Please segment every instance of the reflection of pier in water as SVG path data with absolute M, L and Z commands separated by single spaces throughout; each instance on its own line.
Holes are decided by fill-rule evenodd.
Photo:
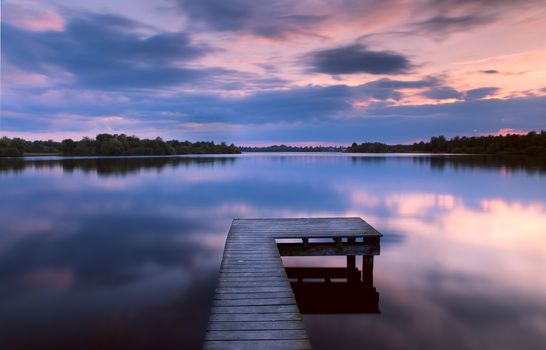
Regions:
M 227 238 L 204 345 L 204 349 L 311 349 L 300 311 L 305 313 L 346 312 L 378 312 L 378 294 L 373 287 L 373 256 L 379 254 L 379 232 L 360 218 L 312 218 L 304 219 L 237 219 L 232 222 Z M 284 268 L 281 256 L 347 255 L 347 268 Z M 362 273 L 356 267 L 356 255 L 364 258 Z M 276 243 L 282 239 L 297 240 L 297 243 Z M 322 282 L 311 284 L 309 279 L 318 279 Z M 291 284 L 289 278 L 295 279 Z
M 313 243 L 306 239 L 301 243 L 278 243 L 279 251 L 281 256 L 326 256 L 339 255 L 346 256 L 347 262 L 347 267 L 285 267 L 299 310 L 302 314 L 380 313 L 379 306 L 379 294 L 373 284 L 373 275 L 374 255 L 380 255 L 379 237 L 370 237 L 364 240 L 357 241 L 356 237 L 348 237 L 344 243 L 340 239 L 334 243 L 322 242 Z M 356 265 L 356 256 L 362 256 L 362 270 L 358 269 Z

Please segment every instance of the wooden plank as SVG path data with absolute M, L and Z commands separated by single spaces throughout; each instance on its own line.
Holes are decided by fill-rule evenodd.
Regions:
M 269 322 L 265 321 L 263 322 L 214 322 L 209 324 L 209 330 L 260 330 L 289 329 L 305 329 L 303 323 L 298 321 L 279 321 Z
M 240 263 L 273 263 L 278 262 L 278 257 L 272 258 L 256 258 L 237 256 L 226 256 L 224 261 L 227 263 L 229 262 Z
M 228 282 L 238 282 L 236 281 L 243 282 L 261 281 L 268 282 L 281 281 L 285 281 L 287 277 L 283 276 L 265 277 L 252 277 L 254 276 L 246 277 L 239 277 L 236 276 L 232 277 L 221 277 L 217 279 L 219 283 L 223 281 Z
M 235 287 L 219 287 L 214 291 L 218 294 L 229 293 L 245 293 L 268 292 L 291 292 L 291 288 L 288 283 L 286 286 L 276 287 L 239 287 L 241 288 Z
M 207 341 L 204 345 L 204 349 L 209 350 L 217 350 L 221 349 L 232 350 L 254 350 L 258 349 L 277 350 L 300 350 L 312 349 L 308 340 L 262 340 L 260 341 Z
M 211 330 L 206 333 L 206 340 L 272 340 L 295 339 L 305 340 L 307 337 L 306 331 L 301 329 L 275 330 L 262 329 L 260 330 L 244 330 L 240 331 L 236 330 L 222 331 L 217 331 Z
M 248 263 L 223 263 L 221 267 L 223 271 L 223 269 L 227 269 L 234 268 L 232 269 L 245 268 L 257 268 L 259 267 L 264 269 L 275 268 L 277 269 L 283 267 L 282 263 L 278 261 L 276 262 L 265 263 L 263 264 L 246 262 Z
M 214 306 L 211 311 L 211 314 L 236 313 L 247 313 L 256 314 L 258 313 L 262 314 L 267 313 L 283 313 L 287 312 L 298 313 L 299 311 L 296 304 L 291 303 L 287 305 L 263 305 L 255 306 L 257 305 L 247 306 Z
M 251 293 L 227 293 L 217 294 L 214 296 L 214 300 L 228 300 L 245 299 L 250 300 L 248 299 L 253 299 L 276 298 L 274 297 L 283 298 L 293 298 L 293 294 L 292 291 L 288 291 L 284 292 L 273 292 Z
M 263 268 L 252 266 L 254 267 L 242 267 L 236 268 L 232 267 L 232 268 L 228 267 L 224 268 L 221 273 L 222 275 L 230 273 L 234 274 L 243 273 L 255 273 L 258 275 L 265 273 L 275 272 L 276 273 L 281 272 L 278 270 L 282 267 L 278 266 L 272 266 L 267 268 Z
M 223 281 L 218 284 L 218 287 L 224 288 L 225 287 L 229 288 L 230 287 L 283 287 L 287 284 L 283 281 Z
M 240 314 L 228 313 L 221 313 L 219 314 L 211 314 L 210 319 L 212 322 L 217 321 L 231 322 L 252 321 L 302 321 L 302 316 L 298 313 L 274 313 L 254 314 L 244 313 Z
M 293 303 L 293 299 L 290 295 L 290 297 L 278 297 L 262 298 L 240 299 L 215 299 L 213 302 L 213 306 L 242 306 L 265 305 L 288 305 Z
M 284 270 L 280 271 L 275 271 L 253 272 L 221 272 L 220 276 L 225 278 L 226 277 L 258 277 L 260 276 L 265 277 L 269 277 L 286 276 L 286 274 Z
M 309 243 L 306 248 L 300 243 L 278 243 L 278 249 L 281 256 L 336 256 L 359 255 L 380 255 L 380 250 L 378 245 L 368 245 L 361 243 L 343 243 L 341 247 L 336 247 L 336 244 L 326 243 Z

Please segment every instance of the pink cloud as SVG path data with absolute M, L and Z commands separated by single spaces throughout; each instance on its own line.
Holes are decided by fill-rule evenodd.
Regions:
M 19 87 L 24 86 L 37 87 L 48 86 L 49 82 L 48 76 L 44 74 L 30 72 L 19 69 L 8 63 L 4 61 L 2 63 L 2 88 L 3 92 L 13 87 Z
M 64 22 L 62 17 L 58 14 L 50 10 L 38 11 L 27 6 L 22 6 L 9 3 L 2 5 L 2 20 L 13 25 L 29 30 L 36 31 L 43 31 L 52 30 L 59 31 L 64 28 Z
M 507 128 L 501 128 L 496 134 L 496 135 L 501 136 L 505 136 L 510 134 L 521 135 L 525 135 L 529 132 L 525 131 L 523 131 L 519 129 Z

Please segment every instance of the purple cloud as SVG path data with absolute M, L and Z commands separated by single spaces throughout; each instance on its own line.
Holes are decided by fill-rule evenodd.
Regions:
M 428 98 L 437 100 L 450 99 L 459 99 L 463 97 L 463 94 L 453 88 L 446 86 L 438 86 L 424 91 L 421 95 Z
M 500 90 L 498 87 L 481 87 L 483 88 L 479 88 L 468 90 L 465 93 L 465 99 L 468 100 L 474 100 L 481 99 L 487 97 L 496 93 Z

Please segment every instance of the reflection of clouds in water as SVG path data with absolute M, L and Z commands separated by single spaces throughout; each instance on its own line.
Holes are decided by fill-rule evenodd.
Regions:
M 376 207 L 381 204 L 381 199 L 377 196 L 371 194 L 364 190 L 340 187 L 339 190 L 346 191 L 349 193 L 350 199 L 352 204 L 359 206 L 363 206 L 372 208 Z
M 448 270 L 452 268 L 495 277 L 502 281 L 508 282 L 501 273 L 513 273 L 513 277 L 524 279 L 541 277 L 538 266 L 546 266 L 546 247 L 542 244 L 544 237 L 544 224 L 546 220 L 546 208 L 539 203 L 523 204 L 517 202 L 512 203 L 498 199 L 483 200 L 480 209 L 468 208 L 462 202 L 450 210 L 440 210 L 430 219 L 421 212 L 413 216 L 403 217 L 392 216 L 385 225 L 386 230 L 404 231 L 408 238 L 407 244 L 420 251 L 426 251 L 430 259 L 437 258 L 434 264 L 439 264 L 442 269 Z M 404 266 L 408 267 L 420 259 L 404 260 L 408 257 L 401 256 L 400 261 L 405 260 Z M 537 282 L 546 287 L 545 278 L 539 278 Z M 415 269 L 425 268 L 421 266 Z
M 507 300 L 501 296 L 493 297 L 472 292 L 459 294 L 449 290 L 437 289 L 432 285 L 427 289 L 417 290 L 407 287 L 405 280 L 400 280 L 400 276 L 389 276 L 376 272 L 375 278 L 380 296 L 381 315 L 333 315 L 323 316 L 305 315 L 304 320 L 314 349 L 361 349 L 365 348 L 386 349 L 535 349 L 543 349 L 546 330 L 538 320 L 543 319 L 546 315 L 546 310 L 543 306 L 520 300 Z M 376 264 L 381 265 L 381 258 L 377 258 Z
M 367 213 L 377 211 L 380 223 L 374 225 L 385 234 L 384 241 L 394 232 L 405 237 L 404 244 L 382 251 L 389 258 L 382 258 L 384 267 L 403 276 L 414 276 L 407 282 L 412 284 L 419 282 L 419 277 L 431 273 L 448 275 L 462 275 L 473 278 L 462 284 L 468 289 L 484 288 L 488 285 L 493 289 L 501 290 L 507 294 L 539 298 L 542 290 L 546 290 L 546 280 L 543 276 L 542 266 L 546 266 L 546 247 L 543 243 L 546 219 L 546 208 L 540 203 L 531 203 L 511 202 L 497 198 L 481 200 L 478 207 L 467 207 L 462 199 L 449 194 L 411 193 L 386 194 L 384 198 L 375 197 L 374 207 L 362 206 L 360 201 L 353 202 Z M 385 207 L 392 211 L 385 220 L 382 211 Z M 460 284 L 460 281 L 445 279 L 444 283 Z M 481 281 L 477 286 L 472 283 Z
M 443 194 L 399 194 L 390 194 L 386 197 L 385 204 L 389 207 L 395 209 L 397 215 L 404 216 L 409 216 L 423 214 L 424 211 L 431 209 L 437 210 L 442 209 L 448 210 L 453 209 L 456 204 L 456 200 L 453 195 Z
M 10 343 L 22 348 L 37 349 L 43 348 L 68 349 L 78 348 L 101 349 L 123 349 L 128 347 L 136 349 L 149 349 L 153 348 L 172 349 L 178 348 L 191 349 L 199 349 L 203 338 L 216 277 L 215 273 L 206 273 L 195 271 L 182 271 L 175 269 L 166 269 L 153 276 L 148 276 L 132 283 L 108 288 L 75 290 L 69 293 L 41 293 L 32 297 L 20 298 L 11 303 L 5 303 L 0 307 L 1 341 L 10 349 Z
M 193 255 L 210 254 L 205 246 L 186 240 L 180 240 L 181 236 L 188 235 L 193 231 L 202 230 L 206 222 L 175 219 L 142 214 L 137 217 L 130 215 L 117 215 L 81 218 L 79 231 L 66 235 L 35 235 L 20 239 L 12 245 L 11 249 L 0 257 L 0 274 L 7 283 L 1 288 L 13 292 L 17 291 L 17 279 L 37 269 L 63 269 L 69 267 L 72 271 L 74 288 L 85 288 L 124 284 L 148 274 L 154 274 L 169 266 L 189 266 Z
M 47 289 L 62 289 L 70 287 L 73 282 L 73 277 L 71 269 L 46 269 L 40 269 L 21 276 L 19 283 L 22 287 L 21 290 L 32 290 L 36 288 Z
M 142 332 L 155 332 L 155 337 L 164 333 L 165 346 L 189 344 L 189 348 L 199 348 L 202 334 L 193 327 L 203 328 L 206 323 L 208 306 L 216 273 L 217 264 L 200 264 L 219 252 L 184 236 L 206 229 L 207 222 L 202 221 L 175 219 L 142 213 L 138 216 L 104 215 L 84 218 L 80 217 L 80 229 L 69 234 L 47 235 L 33 235 L 22 237 L 12 243 L 11 248 L 0 256 L 0 275 L 3 281 L 0 290 L 2 297 L 0 324 L 9 325 L 13 332 L 3 335 L 6 339 L 19 338 L 22 332 L 32 332 L 38 342 L 44 329 L 53 333 L 43 336 L 61 347 L 70 348 L 70 340 L 78 343 L 77 336 L 104 340 L 106 348 L 116 348 L 108 339 L 116 334 L 126 345 L 135 341 L 136 348 L 149 348 L 154 344 L 161 344 L 162 340 L 144 339 L 142 344 L 138 344 L 139 334 L 124 334 L 141 328 Z M 176 324 L 182 328 L 173 339 L 172 328 L 166 330 L 156 329 L 161 323 Z M 77 319 L 78 329 L 73 329 L 66 319 Z M 74 338 L 63 339 L 65 331 L 73 334 Z M 175 308 L 176 304 L 187 305 L 183 309 Z M 167 308 L 165 302 L 174 303 Z

